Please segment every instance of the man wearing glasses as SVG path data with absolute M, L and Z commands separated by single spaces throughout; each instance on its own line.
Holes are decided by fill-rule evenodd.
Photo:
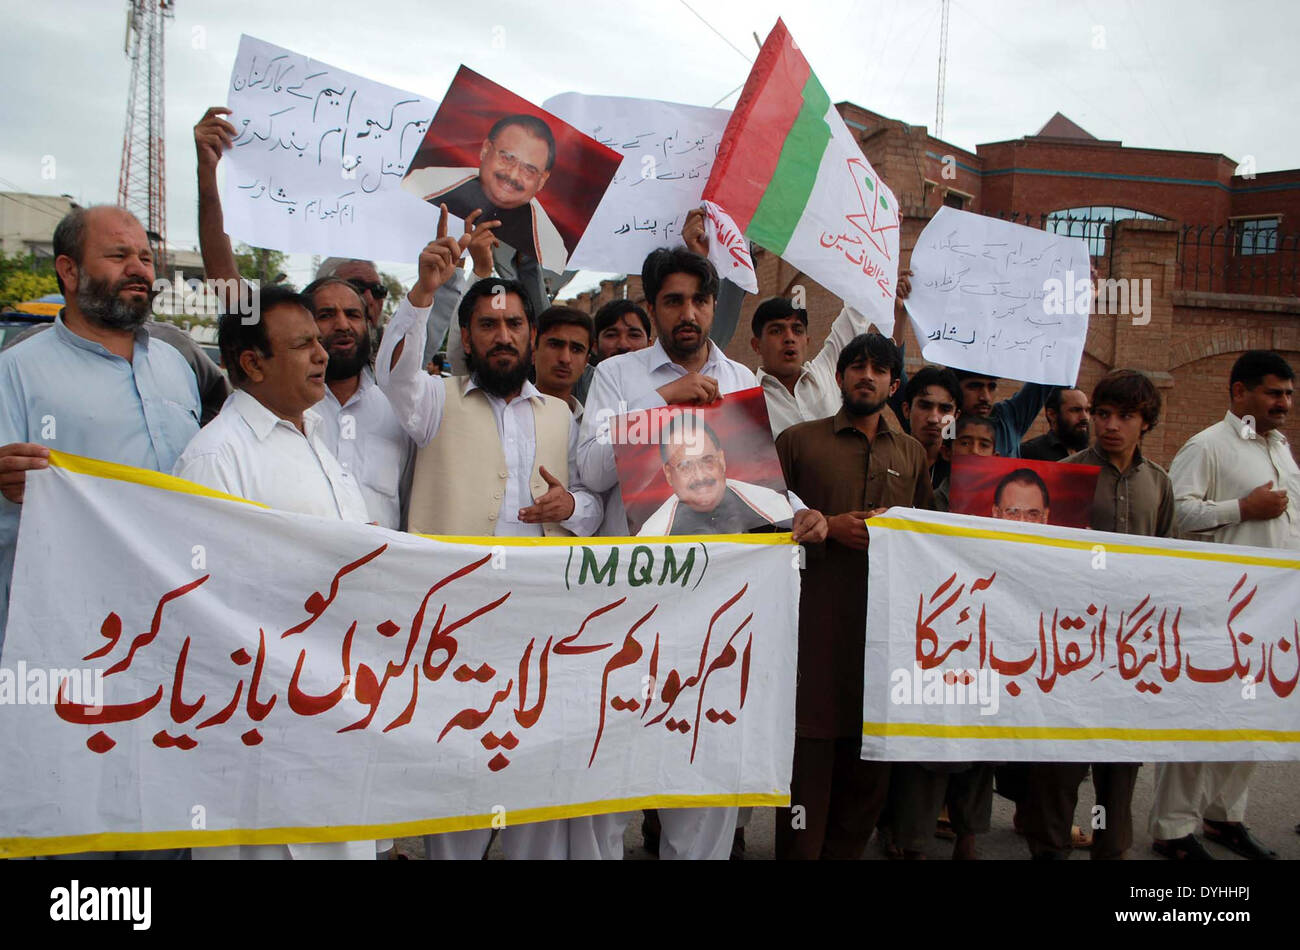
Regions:
M 792 507 L 784 496 L 773 490 L 726 477 L 726 457 L 712 428 L 692 412 L 672 417 L 660 445 L 664 476 L 674 493 L 646 522 L 638 535 L 650 536 L 741 533 L 766 526 L 789 526 L 793 517 Z
M 1031 469 L 1023 468 L 1009 473 L 999 483 L 995 491 L 992 509 L 992 517 L 1008 520 L 1044 524 L 1050 523 L 1050 499 L 1047 486 L 1041 477 Z
M 366 320 L 372 331 L 377 331 L 381 324 L 383 303 L 388 291 L 387 287 L 383 284 L 373 261 L 332 257 L 321 262 L 314 279 L 319 280 L 329 277 L 339 278 L 352 286 L 361 297 L 366 309 Z
M 555 137 L 547 124 L 535 115 L 516 114 L 503 117 L 492 126 L 481 146 L 479 168 L 424 168 L 412 170 L 403 181 L 404 188 L 435 205 L 445 204 L 450 213 L 463 219 L 478 209 L 480 221 L 500 221 L 494 232 L 501 243 L 513 249 L 518 256 L 539 262 L 545 270 L 562 272 L 568 255 L 560 235 L 536 197 L 550 176 L 556 157 Z

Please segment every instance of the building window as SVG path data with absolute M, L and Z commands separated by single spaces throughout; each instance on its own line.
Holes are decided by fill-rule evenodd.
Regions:
M 1280 218 L 1273 217 L 1237 220 L 1236 225 L 1236 234 L 1235 253 L 1239 256 L 1248 256 L 1268 254 L 1276 252 L 1277 234 Z
M 1090 255 L 1094 257 L 1104 256 L 1106 252 L 1105 228 L 1121 220 L 1131 219 L 1166 220 L 1160 216 L 1128 208 L 1111 206 L 1088 206 L 1055 211 L 1047 215 L 1044 229 L 1051 232 L 1084 239 L 1088 246 Z
M 942 205 L 960 210 L 965 209 L 968 199 L 966 195 L 950 190 L 945 193 Z

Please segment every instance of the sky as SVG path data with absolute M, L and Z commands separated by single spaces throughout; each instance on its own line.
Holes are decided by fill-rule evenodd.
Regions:
M 177 0 L 166 34 L 167 232 L 171 246 L 197 245 L 193 126 L 208 105 L 223 104 L 241 32 L 384 83 L 440 99 L 461 62 L 536 103 L 563 91 L 660 99 L 707 106 L 733 107 L 758 46 L 780 15 L 834 101 L 846 100 L 934 132 L 941 0 L 821 0 L 794 4 L 765 0 L 699 0 L 452 3 L 441 0 L 372 0 L 364 4 L 326 0 Z M 1300 72 L 1288 69 L 1300 31 L 1300 5 L 1287 0 L 951 0 L 943 138 L 962 148 L 1034 134 L 1058 110 L 1097 137 L 1136 146 L 1222 153 L 1239 162 L 1251 156 L 1258 172 L 1300 167 L 1300 126 L 1291 115 L 1300 99 Z M 7 76 L 0 97 L 0 190 L 70 195 L 82 204 L 115 202 L 130 73 L 123 47 L 128 0 L 50 0 L 8 7 L 0 48 Z M 287 272 L 300 285 L 311 278 L 309 256 L 294 254 Z M 416 275 L 413 261 L 380 264 L 408 285 Z M 565 291 L 566 296 L 592 286 L 601 275 L 584 272 Z

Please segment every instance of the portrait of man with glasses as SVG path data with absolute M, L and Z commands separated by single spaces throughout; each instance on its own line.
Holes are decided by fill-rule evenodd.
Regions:
M 696 414 L 687 412 L 673 417 L 663 430 L 659 447 L 663 474 L 673 493 L 649 518 L 638 532 L 639 536 L 655 536 L 741 533 L 768 528 L 789 531 L 793 516 L 791 503 L 782 493 L 765 487 L 726 477 L 726 457 L 715 431 Z
M 500 221 L 493 231 L 498 240 L 522 255 L 541 262 L 548 269 L 562 269 L 568 255 L 560 234 L 537 198 L 549 178 L 556 161 L 556 138 L 546 121 L 527 113 L 503 116 L 492 125 L 479 150 L 479 168 L 420 168 L 411 171 L 403 181 L 404 188 L 436 206 L 445 204 L 450 213 L 463 219 L 478 210 L 477 223 Z

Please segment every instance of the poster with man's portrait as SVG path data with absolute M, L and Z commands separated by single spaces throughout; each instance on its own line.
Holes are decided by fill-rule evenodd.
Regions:
M 610 428 L 622 496 L 631 534 L 643 536 L 735 534 L 759 531 L 790 531 L 793 515 L 769 423 L 763 391 L 757 388 L 726 395 L 722 401 L 705 407 L 675 405 L 634 412 L 612 419 Z
M 953 459 L 950 480 L 950 509 L 952 513 L 1078 528 L 1090 528 L 1092 507 L 1100 468 L 1094 466 L 998 457 L 958 456 Z
M 476 210 L 482 211 L 478 221 L 500 220 L 496 237 L 523 256 L 539 261 L 544 269 L 562 273 L 621 162 L 621 155 L 553 115 L 462 65 L 459 69 L 402 180 L 402 189 L 436 206 L 445 203 L 451 214 L 463 219 Z

